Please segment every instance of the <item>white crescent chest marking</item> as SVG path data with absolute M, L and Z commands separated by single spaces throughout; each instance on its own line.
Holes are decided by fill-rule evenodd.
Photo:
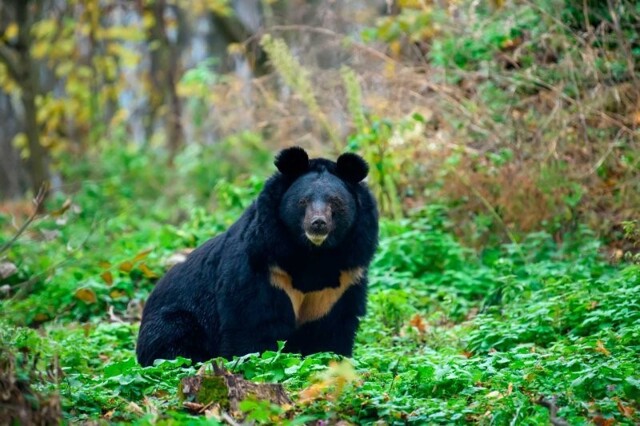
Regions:
M 277 266 L 270 267 L 270 281 L 273 286 L 282 290 L 286 293 L 290 300 L 294 311 L 297 326 L 312 321 L 317 320 L 327 315 L 349 287 L 358 283 L 364 275 L 364 268 L 360 267 L 340 272 L 339 281 L 339 286 L 327 288 L 320 290 L 304 293 L 293 287 L 291 276 L 285 271 Z

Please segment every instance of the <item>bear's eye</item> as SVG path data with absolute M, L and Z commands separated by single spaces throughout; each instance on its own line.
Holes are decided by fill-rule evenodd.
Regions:
M 298 202 L 298 205 L 301 206 L 306 206 L 308 203 L 308 199 L 307 197 L 303 197 L 305 198 L 301 198 Z
M 339 207 L 343 204 L 341 198 L 336 196 L 333 196 L 329 197 L 329 202 L 332 206 Z

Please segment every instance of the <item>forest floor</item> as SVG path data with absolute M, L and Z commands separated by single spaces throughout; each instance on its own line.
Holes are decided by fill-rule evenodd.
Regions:
M 354 356 L 343 360 L 331 354 L 319 354 L 305 358 L 276 351 L 219 361 L 232 371 L 252 381 L 281 383 L 293 402 L 284 406 L 247 400 L 234 415 L 261 423 L 305 424 L 414 424 L 437 423 L 520 424 L 637 424 L 640 420 L 640 265 L 608 262 L 602 255 L 599 241 L 584 228 L 558 242 L 545 233 L 531 234 L 519 242 L 486 248 L 479 252 L 463 247 L 451 231 L 442 207 L 429 207 L 402 221 L 382 220 L 380 248 L 370 272 L 369 310 L 359 330 Z M 0 333 L 0 382 L 3 386 L 0 424 L 10 415 L 27 422 L 62 416 L 67 422 L 155 424 L 212 424 L 233 422 L 224 410 L 209 408 L 204 415 L 189 414 L 177 397 L 180 378 L 193 374 L 199 366 L 182 359 L 143 368 L 136 363 L 134 351 L 141 306 L 160 275 L 185 252 L 228 226 L 254 194 L 234 189 L 236 204 L 212 215 L 184 200 L 171 210 L 157 201 L 136 205 L 136 215 L 122 193 L 100 218 L 91 213 L 105 207 L 89 185 L 70 202 L 59 201 L 60 208 L 35 222 L 8 250 L 5 262 L 17 266 L 16 272 L 5 280 Z M 11 237 L 9 220 L 4 222 L 4 241 Z

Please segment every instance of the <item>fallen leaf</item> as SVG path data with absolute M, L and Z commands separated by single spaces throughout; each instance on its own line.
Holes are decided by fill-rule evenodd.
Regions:
M 602 416 L 599 415 L 592 418 L 593 423 L 598 426 L 610 426 L 615 424 L 615 419 L 613 418 L 606 418 Z
M 304 403 L 311 402 L 321 397 L 324 399 L 336 399 L 340 395 L 347 384 L 356 381 L 358 377 L 353 366 L 347 359 L 340 362 L 332 361 L 326 370 L 319 374 L 316 378 L 317 382 L 299 393 L 300 402 Z M 330 393 L 324 392 L 330 390 Z
M 299 398 L 298 402 L 302 404 L 313 402 L 322 396 L 324 392 L 328 385 L 325 383 L 316 383 L 299 392 Z
M 422 316 L 418 314 L 416 314 L 410 319 L 409 324 L 413 327 L 417 329 L 417 330 L 420 334 L 424 334 L 425 333 L 427 329 L 427 325 Z
M 122 297 L 125 296 L 126 293 L 124 291 L 120 290 L 112 290 L 109 294 L 109 296 L 113 299 L 117 299 Z
M 100 275 L 103 279 L 108 285 L 112 285 L 113 283 L 113 276 L 111 272 L 109 271 L 105 271 Z
M 619 399 L 617 402 L 617 407 L 620 413 L 624 416 L 630 419 L 634 417 L 635 412 L 634 408 L 630 406 L 625 406 Z
M 137 404 L 134 402 L 130 402 L 127 407 L 128 411 L 129 411 L 135 414 L 140 415 L 144 414 L 144 410 Z
M 145 263 L 141 263 L 139 266 L 139 268 L 143 273 L 143 275 L 147 278 L 156 278 L 159 276 L 149 268 Z
M 130 261 L 124 261 L 126 262 L 122 262 L 119 266 L 119 268 L 121 271 L 129 273 L 133 268 L 134 264 Z
M 610 356 L 611 355 L 610 351 L 605 348 L 603 342 L 600 340 L 598 340 L 596 346 L 595 351 L 596 351 L 606 356 Z
M 88 288 L 79 288 L 75 293 L 75 297 L 80 300 L 86 303 L 91 304 L 96 303 L 97 301 L 97 297 L 94 291 Z
M 132 262 L 137 262 L 146 258 L 152 251 L 151 247 L 150 249 L 147 249 L 139 253 L 133 258 Z

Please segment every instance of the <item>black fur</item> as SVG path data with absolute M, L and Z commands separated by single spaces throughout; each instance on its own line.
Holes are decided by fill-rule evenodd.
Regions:
M 298 147 L 285 150 L 278 155 L 275 163 L 279 171 L 267 181 L 262 192 L 238 220 L 224 233 L 208 241 L 189 255 L 186 261 L 173 267 L 158 283 L 145 306 L 137 346 L 138 361 L 143 365 L 151 365 L 155 359 L 171 359 L 182 356 L 198 361 L 276 349 L 277 340 L 287 340 L 285 350 L 305 354 L 328 350 L 350 357 L 358 324 L 366 309 L 366 270 L 376 249 L 378 232 L 378 215 L 374 199 L 362 180 L 366 175 L 366 162 L 353 154 L 342 154 L 338 163 L 325 159 L 309 159 L 305 151 Z M 291 301 L 284 291 L 271 285 L 269 269 L 275 264 L 289 274 L 296 289 L 306 292 L 337 286 L 341 271 L 363 267 L 365 272 L 359 283 L 350 287 L 326 316 L 297 327 Z M 284 206 L 283 199 L 290 188 L 295 188 L 294 193 L 287 194 L 288 199 L 301 198 L 299 205 L 303 207 L 306 185 L 293 185 L 300 179 L 318 189 L 310 196 L 332 200 L 334 222 L 340 237 L 328 236 L 326 244 L 318 247 L 303 238 L 304 232 L 295 229 L 295 223 L 302 223 L 301 213 L 304 209 Z

